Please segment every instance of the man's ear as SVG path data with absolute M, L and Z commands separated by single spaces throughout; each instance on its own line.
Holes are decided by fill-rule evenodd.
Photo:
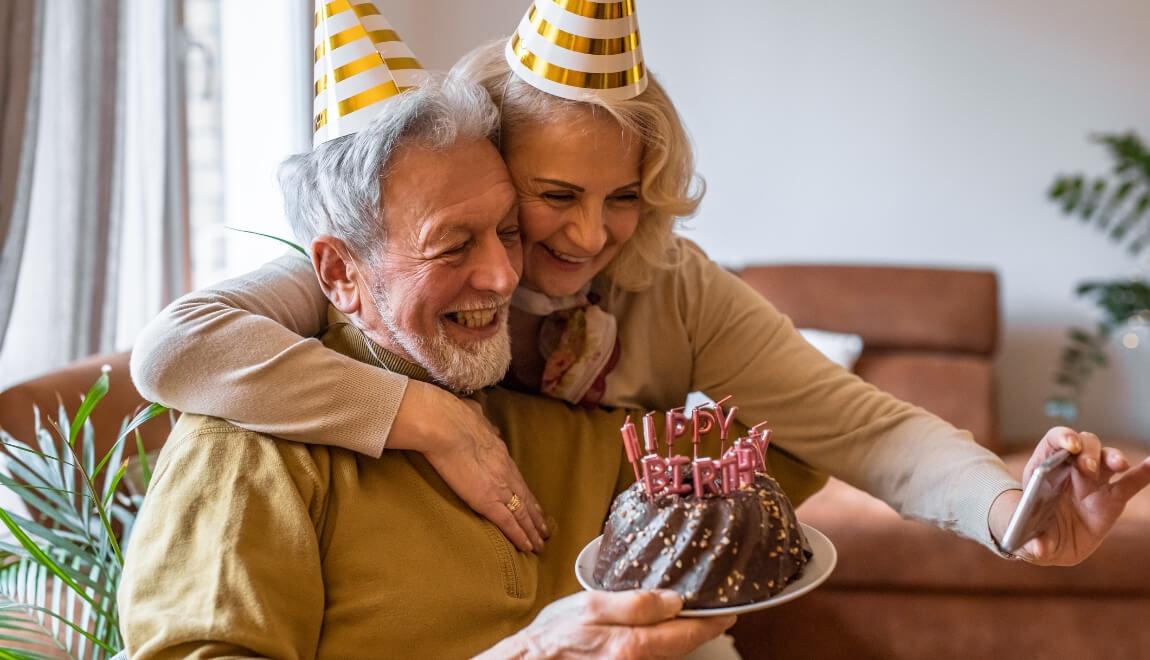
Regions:
M 355 261 L 350 257 L 350 252 L 340 239 L 327 235 L 320 235 L 313 240 L 310 247 L 312 263 L 322 289 L 332 305 L 341 312 L 350 316 L 358 313 L 361 308 L 361 301 L 360 287 L 364 284 Z

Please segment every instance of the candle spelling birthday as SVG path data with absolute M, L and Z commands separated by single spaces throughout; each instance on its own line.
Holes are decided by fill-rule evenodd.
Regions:
M 739 409 L 733 405 L 725 411 L 723 405 L 732 398 L 728 396 L 717 402 L 695 407 L 688 416 L 680 406 L 666 412 L 663 441 L 667 449 L 667 457 L 660 456 L 654 411 L 644 415 L 642 453 L 635 425 L 628 416 L 621 430 L 626 455 L 637 481 L 641 483 L 649 498 L 667 494 L 688 495 L 703 498 L 727 495 L 741 488 L 753 486 L 756 472 L 766 472 L 765 455 L 772 434 L 764 422 L 750 429 L 745 437 L 737 438 L 727 447 L 730 430 Z M 718 430 L 720 441 L 720 457 L 699 457 L 699 444 L 714 429 Z M 674 453 L 675 441 L 689 432 L 692 445 L 691 457 Z

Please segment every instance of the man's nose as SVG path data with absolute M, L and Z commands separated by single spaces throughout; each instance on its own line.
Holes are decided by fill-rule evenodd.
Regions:
M 521 248 L 518 243 L 510 247 L 504 245 L 502 241 L 496 240 L 487 242 L 481 253 L 481 258 L 473 270 L 472 284 L 477 290 L 494 292 L 504 298 L 510 298 L 518 284 L 520 276 L 520 270 L 516 263 L 520 261 L 518 252 Z
M 598 254 L 603 248 L 607 241 L 607 234 L 602 204 L 594 203 L 581 207 L 576 216 L 567 226 L 566 232 L 568 239 L 577 247 L 585 252 L 584 256 L 592 256 Z

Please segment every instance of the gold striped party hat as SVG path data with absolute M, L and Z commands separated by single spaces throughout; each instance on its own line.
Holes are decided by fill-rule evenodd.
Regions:
M 624 100 L 640 95 L 646 88 L 648 81 L 644 66 L 634 0 L 606 1 L 578 0 L 535 0 L 507 44 L 505 56 L 516 75 L 539 90 L 571 100 L 590 101 L 597 99 Z
M 313 148 L 329 140 L 356 133 L 378 115 L 382 104 L 388 99 L 418 84 L 423 68 L 380 11 L 380 0 L 316 0 L 314 37 L 315 41 L 314 57 Z

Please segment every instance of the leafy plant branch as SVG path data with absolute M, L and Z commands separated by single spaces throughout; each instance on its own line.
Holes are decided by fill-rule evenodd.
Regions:
M 1129 132 L 1122 134 L 1103 134 L 1093 139 L 1105 148 L 1113 164 L 1110 173 L 1090 179 L 1081 174 L 1058 176 L 1047 193 L 1050 199 L 1060 205 L 1063 213 L 1099 228 L 1110 240 L 1125 246 L 1130 255 L 1140 255 L 1150 244 L 1150 151 L 1137 134 Z M 1069 343 L 1062 351 L 1055 381 L 1064 392 L 1047 402 L 1048 414 L 1070 420 L 1077 416 L 1077 403 L 1086 385 L 1097 369 L 1108 366 L 1107 347 L 1115 332 L 1133 322 L 1150 323 L 1150 286 L 1144 278 L 1130 278 L 1121 280 L 1086 282 L 1076 287 L 1076 294 L 1092 301 L 1103 314 L 1094 329 L 1072 328 L 1069 333 Z
M 1123 134 L 1100 135 L 1093 139 L 1105 147 L 1114 163 L 1110 174 L 1089 179 L 1083 174 L 1059 176 L 1048 191 L 1049 198 L 1059 204 L 1066 215 L 1078 217 L 1081 221 L 1093 224 L 1115 242 L 1124 243 L 1131 254 L 1138 255 L 1150 244 L 1150 153 L 1137 134 L 1131 132 Z

